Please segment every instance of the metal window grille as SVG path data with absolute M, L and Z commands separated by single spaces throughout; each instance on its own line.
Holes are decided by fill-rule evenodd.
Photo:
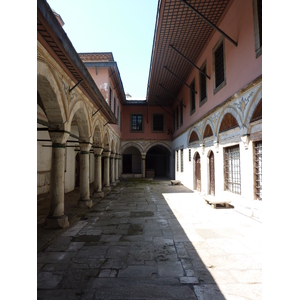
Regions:
M 217 48 L 214 54 L 215 58 L 215 86 L 216 88 L 223 83 L 224 79 L 224 64 L 223 45 L 223 41 Z
M 177 149 L 176 154 L 176 169 L 178 173 L 179 170 L 179 154 Z
M 225 180 L 225 190 L 238 194 L 241 194 L 241 183 L 240 162 L 240 153 L 239 146 L 235 146 L 231 147 L 225 148 Z
M 132 115 L 132 131 L 142 131 L 142 115 Z
M 257 141 L 254 145 L 254 163 L 255 191 L 256 199 L 261 200 L 262 200 L 262 141 L 258 142 Z
M 191 149 L 189 149 L 189 161 L 191 161 Z
M 183 149 L 181 149 L 181 172 L 183 172 Z

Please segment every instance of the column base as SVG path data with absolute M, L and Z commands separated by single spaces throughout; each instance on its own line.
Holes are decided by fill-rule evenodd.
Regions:
M 116 179 L 116 183 L 119 183 L 120 182 L 119 178 L 117 181 Z
M 106 191 L 111 191 L 112 187 L 111 189 L 111 186 L 106 186 L 102 189 Z
M 112 186 L 116 186 L 116 182 L 112 182 L 110 183 Z
M 91 199 L 85 200 L 81 200 L 81 199 L 77 201 L 77 207 L 84 208 L 89 207 L 87 208 L 91 208 L 93 205 L 93 201 Z
M 43 227 L 45 228 L 58 229 L 62 229 L 68 227 L 69 227 L 68 217 L 65 215 L 58 217 L 49 217 L 51 216 L 46 217 L 45 222 Z
M 94 192 L 93 195 L 94 197 L 98 197 L 103 198 L 104 196 L 104 192 L 102 191 L 96 191 L 98 192 Z

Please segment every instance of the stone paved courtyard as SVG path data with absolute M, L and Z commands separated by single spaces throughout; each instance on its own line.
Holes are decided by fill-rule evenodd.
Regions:
M 198 194 L 181 185 L 172 186 L 169 180 L 129 180 L 121 182 L 104 198 L 99 201 L 90 211 L 53 239 L 51 243 L 37 254 L 37 293 L 38 299 L 177 299 L 185 300 L 194 299 L 262 299 L 262 223 L 235 212 L 232 208 L 211 208 Z

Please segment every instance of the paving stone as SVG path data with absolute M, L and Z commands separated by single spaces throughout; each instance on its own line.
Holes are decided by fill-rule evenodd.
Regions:
M 137 278 L 144 277 L 152 277 L 153 274 L 157 274 L 157 267 L 151 266 L 146 266 L 143 265 L 139 266 L 129 266 L 125 269 L 119 271 L 118 277 L 139 277 Z
M 37 276 L 37 288 L 40 289 L 52 289 L 56 288 L 61 280 L 62 280 L 63 276 L 62 274 L 57 274 L 50 272 L 45 272 L 41 271 L 43 272 L 39 272 Z

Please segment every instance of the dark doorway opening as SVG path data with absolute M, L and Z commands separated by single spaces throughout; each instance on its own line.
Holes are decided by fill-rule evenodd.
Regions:
M 130 154 L 123 154 L 123 173 L 132 173 L 132 155 Z
M 198 152 L 197 151 L 194 161 L 194 176 L 195 180 L 194 189 L 195 189 L 200 192 L 201 192 L 201 165 L 200 156 Z
M 146 159 L 146 178 L 147 176 L 147 172 L 155 175 L 153 176 L 155 177 L 169 177 L 170 171 L 170 152 L 164 147 L 159 145 L 153 147 L 147 152 Z

